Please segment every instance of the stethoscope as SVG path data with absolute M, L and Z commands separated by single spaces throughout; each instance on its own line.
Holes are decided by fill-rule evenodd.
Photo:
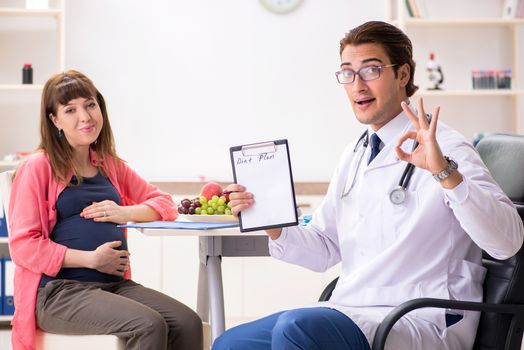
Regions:
M 405 201 L 406 197 L 406 191 L 408 187 L 410 181 L 415 168 L 414 164 L 407 163 L 399 182 L 397 186 L 390 191 L 388 195 L 391 202 L 396 205 L 400 205 Z M 354 148 L 353 152 L 356 153 L 358 149 L 362 146 L 362 151 L 359 158 L 350 188 L 342 194 L 341 198 L 346 197 L 351 191 L 354 186 L 362 160 L 369 142 L 369 134 L 367 129 L 360 137 L 357 142 Z M 415 140 L 413 146 L 412 151 L 415 150 L 419 143 Z

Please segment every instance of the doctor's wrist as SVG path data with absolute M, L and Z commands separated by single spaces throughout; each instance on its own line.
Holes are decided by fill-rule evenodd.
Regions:
M 437 182 L 441 182 L 451 176 L 458 169 L 458 165 L 456 161 L 446 156 L 444 156 L 442 160 L 442 165 L 437 172 L 432 172 L 433 176 L 433 177 Z
M 267 235 L 273 240 L 275 240 L 279 238 L 281 236 L 282 230 L 281 228 L 277 228 L 273 229 L 269 229 L 265 230 Z
M 440 182 L 441 186 L 446 189 L 453 189 L 457 186 L 463 181 L 463 177 L 461 173 L 457 170 L 454 170 L 447 178 L 441 181 Z

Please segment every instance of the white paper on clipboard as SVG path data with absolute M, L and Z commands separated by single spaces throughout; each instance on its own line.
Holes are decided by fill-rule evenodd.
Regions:
M 247 191 L 253 193 L 255 201 L 254 205 L 240 213 L 240 230 L 243 232 L 273 228 L 297 225 L 298 221 L 294 188 L 287 140 L 278 140 L 267 142 L 231 147 L 230 151 L 235 183 L 243 185 Z

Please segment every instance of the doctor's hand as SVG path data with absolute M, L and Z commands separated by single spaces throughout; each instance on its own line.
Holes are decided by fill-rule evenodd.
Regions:
M 436 139 L 436 131 L 440 108 L 438 105 L 435 109 L 430 123 L 427 122 L 426 115 L 424 111 L 422 98 L 419 98 L 418 105 L 418 115 L 415 115 L 406 102 L 402 102 L 401 106 L 415 128 L 415 131 L 410 131 L 401 136 L 396 146 L 396 152 L 399 159 L 411 163 L 419 168 L 425 169 L 434 174 L 443 170 L 447 166 L 447 161 L 444 157 Z M 404 152 L 401 147 L 404 142 L 409 139 L 417 140 L 420 145 L 411 153 Z
M 254 201 L 254 194 L 247 192 L 244 186 L 237 184 L 232 184 L 226 187 L 225 192 L 229 192 L 229 198 L 233 215 L 237 216 L 242 211 L 247 209 L 253 205 Z M 280 237 L 281 231 L 280 227 L 275 229 L 270 229 L 266 230 L 266 234 L 272 239 L 274 240 Z
M 440 108 L 436 106 L 431 120 L 428 124 L 424 110 L 422 97 L 418 99 L 418 115 L 415 115 L 406 102 L 402 102 L 401 106 L 415 128 L 415 131 L 410 131 L 401 136 L 396 146 L 396 152 L 399 159 L 410 163 L 419 168 L 427 170 L 434 175 L 444 170 L 449 163 L 445 158 L 436 139 L 436 132 Z M 451 175 L 439 183 L 445 188 L 450 189 L 456 187 L 462 180 L 462 176 L 458 171 L 454 171 Z M 404 152 L 401 148 L 402 144 L 408 139 L 418 140 L 419 146 L 411 153 Z
M 247 192 L 244 186 L 237 184 L 229 184 L 223 192 L 229 193 L 229 199 L 231 206 L 232 215 L 237 216 L 241 211 L 250 207 L 254 202 L 254 197 L 252 193 Z

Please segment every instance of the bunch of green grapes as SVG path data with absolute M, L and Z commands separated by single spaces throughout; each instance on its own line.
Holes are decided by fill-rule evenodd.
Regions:
M 231 205 L 226 196 L 220 196 L 214 195 L 209 201 L 205 196 L 201 196 L 197 198 L 191 200 L 186 198 L 181 201 L 177 211 L 181 214 L 198 215 L 232 215 L 231 209 Z

